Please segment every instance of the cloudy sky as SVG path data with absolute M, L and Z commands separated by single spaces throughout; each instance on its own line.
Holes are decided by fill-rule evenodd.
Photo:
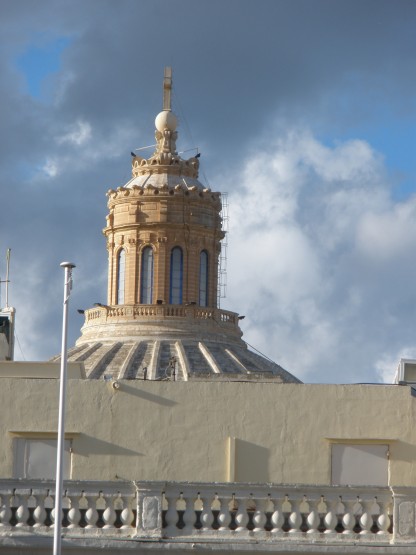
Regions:
M 306 382 L 391 382 L 399 357 L 416 357 L 416 146 L 416 5 L 415 1 L 351 0 L 86 0 L 0 0 L 0 169 L 1 199 L 0 274 L 4 280 L 6 248 L 12 248 L 10 302 L 18 309 L 16 359 L 43 360 L 60 351 L 63 275 L 59 262 L 68 259 L 76 263 L 70 315 L 70 345 L 77 339 L 83 318 L 75 311 L 106 300 L 106 247 L 101 231 L 106 221 L 106 191 L 128 181 L 131 168 L 131 150 L 154 142 L 154 116 L 160 111 L 163 67 L 171 64 L 174 72 L 173 108 L 180 120 L 178 147 L 182 150 L 198 146 L 201 151 L 201 180 L 215 190 L 228 193 L 229 211 L 227 294 L 220 306 L 247 316 L 243 322 L 245 340 Z

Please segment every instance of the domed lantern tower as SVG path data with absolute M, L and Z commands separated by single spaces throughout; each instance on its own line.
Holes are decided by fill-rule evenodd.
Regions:
M 124 187 L 108 192 L 108 206 L 110 211 L 104 233 L 107 238 L 109 259 L 108 305 L 147 305 L 160 304 L 176 306 L 195 306 L 215 308 L 217 303 L 217 272 L 220 241 L 224 236 L 221 226 L 221 206 L 220 195 L 203 186 L 198 180 L 199 158 L 182 159 L 176 151 L 177 121 L 170 104 L 171 81 L 170 67 L 165 71 L 164 90 L 164 109 L 155 119 L 157 145 L 155 153 L 148 159 L 135 156 L 132 161 L 132 178 Z
M 218 261 L 224 234 L 221 224 L 221 195 L 202 185 L 198 179 L 199 161 L 197 156 L 182 160 L 177 151 L 177 120 L 171 109 L 172 70 L 166 67 L 164 79 L 163 109 L 155 119 L 157 148 L 149 159 L 134 155 L 132 161 L 132 177 L 124 186 L 109 190 L 107 224 L 103 231 L 107 241 L 108 259 L 108 304 L 99 304 L 86 311 L 82 334 L 68 354 L 69 361 L 83 361 L 88 378 L 189 380 L 194 379 L 265 379 L 294 382 L 299 381 L 276 364 L 248 350 L 239 327 L 238 314 L 217 308 Z

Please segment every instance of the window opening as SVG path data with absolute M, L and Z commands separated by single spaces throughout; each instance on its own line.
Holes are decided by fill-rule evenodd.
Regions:
M 199 305 L 204 307 L 208 306 L 208 254 L 205 250 L 200 253 L 200 264 L 199 287 Z
M 116 304 L 124 304 L 125 282 L 125 250 L 123 249 L 118 253 L 117 274 L 117 300 Z
M 145 247 L 142 252 L 141 263 L 141 278 L 140 299 L 141 304 L 152 304 L 153 290 L 153 249 L 150 247 Z
M 169 304 L 182 304 L 183 275 L 183 255 L 181 247 L 174 247 L 171 252 L 170 279 L 170 289 Z

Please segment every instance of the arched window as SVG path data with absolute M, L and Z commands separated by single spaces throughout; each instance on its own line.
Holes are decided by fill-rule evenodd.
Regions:
M 124 304 L 125 282 L 125 250 L 121 249 L 118 255 L 117 262 L 117 295 L 116 304 Z
M 141 259 L 141 273 L 140 296 L 140 302 L 143 304 L 151 304 L 153 295 L 153 250 L 150 246 L 143 248 Z
M 182 304 L 183 273 L 183 255 L 181 247 L 176 247 L 171 250 L 170 277 L 170 287 L 169 304 Z
M 203 250 L 200 254 L 200 262 L 199 285 L 199 305 L 204 307 L 208 305 L 208 255 L 207 251 Z

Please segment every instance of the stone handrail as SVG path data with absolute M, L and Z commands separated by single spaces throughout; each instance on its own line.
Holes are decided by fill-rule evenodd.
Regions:
M 238 327 L 238 316 L 236 313 L 215 308 L 207 308 L 191 305 L 119 305 L 95 307 L 85 311 L 85 324 L 120 322 L 131 320 L 167 318 L 184 318 L 200 320 L 211 320 L 215 321 L 221 325 Z
M 336 537 L 343 541 L 390 541 L 393 531 L 393 503 L 391 491 L 386 488 L 356 488 L 305 486 L 249 486 L 241 484 L 185 485 L 167 484 L 163 493 L 161 503 L 163 536 L 171 538 L 196 535 L 200 538 L 206 539 L 215 537 L 252 538 L 268 540 L 275 538 L 281 541 L 285 539 L 311 540 L 325 537 L 326 541 Z
M 216 483 L 109 482 L 65 481 L 62 520 L 64 538 L 115 538 L 120 537 L 159 541 L 208 542 L 221 540 L 229 543 L 255 540 L 259 552 L 273 541 L 284 542 L 288 541 L 343 544 L 416 545 L 415 515 L 416 511 L 416 489 L 409 488 L 320 486 L 288 486 L 264 484 Z M 54 482 L 41 480 L 0 480 L 0 538 L 30 533 L 46 537 L 52 536 L 55 517 L 54 504 Z
M 96 535 L 98 530 L 108 535 L 115 532 L 129 535 L 136 530 L 137 502 L 137 494 L 136 489 L 132 483 L 94 482 L 87 482 L 67 481 L 64 486 L 64 495 L 62 505 L 62 522 L 64 535 L 73 532 Z M 14 532 L 31 530 L 36 533 L 52 533 L 55 517 L 54 482 L 42 480 L 0 480 L 0 535 L 8 535 Z

